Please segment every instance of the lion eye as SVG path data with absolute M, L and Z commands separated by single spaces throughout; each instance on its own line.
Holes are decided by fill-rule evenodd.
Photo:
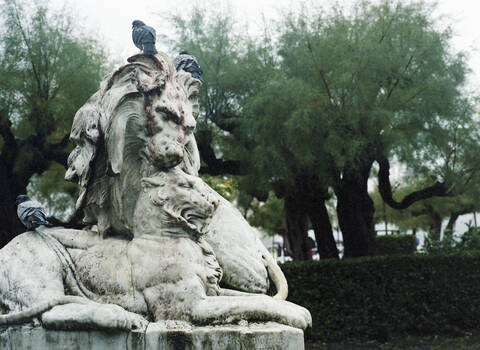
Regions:
M 177 115 L 170 112 L 159 106 L 155 108 L 155 112 L 166 122 L 172 121 L 173 122 L 177 124 L 180 124 L 180 119 Z

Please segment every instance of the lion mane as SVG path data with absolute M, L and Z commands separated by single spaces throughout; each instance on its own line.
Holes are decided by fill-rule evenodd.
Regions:
M 146 177 L 157 171 L 166 160 L 162 158 L 168 156 L 169 165 L 179 163 L 183 170 L 192 175 L 197 175 L 200 164 L 199 153 L 191 130 L 181 130 L 184 119 L 198 116 L 198 91 L 201 83 L 186 72 L 176 71 L 169 57 L 163 53 L 159 53 L 155 56 L 136 55 L 129 58 L 128 63 L 103 79 L 99 89 L 75 115 L 70 136 L 76 146 L 69 156 L 66 180 L 79 183 L 80 194 L 76 204 L 76 210 L 84 210 L 84 224 L 97 224 L 99 232 L 103 235 L 119 235 L 132 236 L 132 219 L 137 196 L 141 186 L 141 178 Z M 162 152 L 151 152 L 154 137 L 155 113 L 152 108 L 159 103 L 169 112 L 176 111 L 179 127 L 167 135 L 180 140 L 176 146 L 162 145 Z M 160 143 L 164 142 L 160 136 Z

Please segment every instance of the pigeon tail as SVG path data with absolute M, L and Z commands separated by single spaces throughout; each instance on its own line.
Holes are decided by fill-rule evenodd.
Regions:
M 192 77 L 199 80 L 203 83 L 204 82 L 202 78 L 201 77 L 200 73 L 195 71 L 196 72 L 191 72 Z
M 144 54 L 149 55 L 155 55 L 159 52 L 156 49 L 155 44 L 153 43 L 144 43 L 143 46 L 143 50 Z
M 27 218 L 27 228 L 31 229 L 34 228 L 41 226 L 51 227 L 54 225 L 53 224 L 49 222 L 46 218 L 42 217 L 36 213 L 38 215 L 33 215 Z

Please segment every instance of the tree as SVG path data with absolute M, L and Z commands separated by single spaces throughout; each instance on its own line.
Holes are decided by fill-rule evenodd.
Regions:
M 477 196 L 479 185 L 478 178 L 474 178 L 469 184 L 467 188 L 456 190 L 453 195 L 446 197 L 434 197 L 413 203 L 412 205 L 405 209 L 394 209 L 390 207 L 385 207 L 379 191 L 372 193 L 372 199 L 374 200 L 376 211 L 375 222 L 377 223 L 386 221 L 394 225 L 403 231 L 410 230 L 414 231 L 422 229 L 430 233 L 432 238 L 440 239 L 442 230 L 442 224 L 447 222 L 443 231 L 445 235 L 450 235 L 454 233 L 455 225 L 459 216 L 476 212 L 480 209 L 480 201 Z M 424 187 L 425 181 L 412 174 L 409 174 L 401 179 L 401 186 L 394 192 L 401 197 L 405 197 L 410 193 L 415 192 Z
M 293 14 L 284 21 L 277 51 L 281 58 L 281 78 L 271 79 L 255 100 L 256 107 L 251 114 L 252 127 L 260 133 L 255 136 L 264 140 L 255 162 L 261 167 L 259 172 L 271 177 L 287 164 L 295 163 L 303 166 L 301 172 L 317 175 L 309 183 L 320 184 L 319 189 L 330 186 L 334 189 L 337 199 L 337 214 L 345 245 L 345 257 L 371 255 L 374 250 L 374 205 L 368 193 L 367 183 L 374 163 L 380 164 L 378 173 L 380 192 L 386 203 L 392 207 L 405 208 L 418 201 L 435 196 L 450 196 L 454 188 L 464 185 L 479 169 L 479 140 L 473 118 L 473 104 L 465 96 L 464 84 L 467 71 L 464 54 L 453 54 L 450 44 L 451 30 L 442 28 L 431 16 L 432 8 L 423 2 L 404 4 L 400 2 L 382 1 L 378 5 L 360 1 L 351 14 L 339 9 L 328 11 Z M 389 176 L 390 160 L 395 157 L 408 168 L 422 173 L 429 181 L 426 186 L 398 201 L 393 198 Z M 264 162 L 259 161 L 266 147 L 273 144 L 275 149 Z M 276 110 L 269 110 L 264 107 L 268 98 Z
M 315 232 L 321 256 L 335 256 L 337 252 L 325 203 L 330 198 L 332 189 L 336 196 L 338 222 L 343 235 L 346 258 L 373 254 L 375 238 L 374 221 L 374 204 L 368 192 L 367 184 L 374 164 L 379 164 L 378 185 L 383 199 L 389 206 L 400 209 L 431 197 L 447 197 L 470 182 L 479 167 L 479 146 L 478 128 L 472 116 L 475 107 L 463 86 L 467 72 L 464 54 L 454 53 L 450 45 L 451 31 L 432 17 L 433 7 L 421 2 L 404 4 L 385 0 L 375 4 L 360 0 L 351 12 L 339 8 L 295 13 L 285 16 L 279 24 L 278 37 L 246 38 L 235 34 L 227 16 L 210 19 L 201 12 L 194 12 L 189 20 L 176 19 L 180 47 L 191 49 L 205 69 L 205 85 L 202 102 L 205 106 L 197 135 L 204 164 L 203 170 L 219 174 L 226 172 L 244 175 L 240 188 L 261 199 L 271 190 L 284 201 L 286 224 L 285 238 L 296 259 L 308 259 L 306 232 L 309 219 Z M 389 176 L 391 159 L 396 159 L 425 180 L 423 187 L 399 200 L 393 192 Z
M 177 38 L 172 45 L 175 50 L 186 49 L 197 57 L 204 71 L 204 84 L 200 97 L 202 112 L 197 121 L 196 137 L 203 163 L 201 172 L 213 175 L 228 174 L 243 175 L 240 181 L 240 190 L 262 201 L 266 201 L 271 190 L 285 201 L 286 229 L 283 233 L 287 248 L 295 259 L 311 259 L 310 244 L 307 233 L 309 216 L 320 242 L 328 242 L 319 246 L 322 257 L 339 257 L 327 215 L 319 218 L 318 209 L 325 214 L 324 200 L 319 197 L 319 193 L 326 194 L 328 189 L 322 188 L 320 193 L 317 189 L 305 188 L 299 195 L 299 188 L 284 181 L 269 181 L 263 173 L 258 176 L 257 170 L 251 157 L 263 144 L 246 123 L 250 123 L 245 114 L 248 107 L 247 103 L 265 87 L 265 82 L 277 76 L 278 61 L 272 41 L 268 33 L 259 38 L 235 34 L 236 23 L 230 15 L 219 12 L 208 17 L 204 9 L 195 8 L 187 18 L 174 17 L 173 24 L 177 31 Z M 303 172 L 299 172 L 297 182 L 302 183 L 300 176 Z M 274 147 L 271 144 L 265 152 Z M 320 218 L 324 224 L 318 224 Z M 248 32 L 242 28 L 242 33 Z M 302 198 L 308 193 L 308 198 Z
M 65 166 L 71 146 L 69 144 L 69 131 L 75 112 L 97 88 L 100 80 L 106 70 L 106 53 L 96 41 L 80 35 L 71 15 L 64 12 L 51 13 L 46 2 L 37 2 L 31 4 L 14 0 L 6 0 L 1 3 L 1 14 L 3 22 L 2 39 L 0 50 L 0 197 L 1 247 L 23 229 L 15 212 L 15 199 L 18 194 L 24 193 L 33 174 L 40 175 L 56 163 Z

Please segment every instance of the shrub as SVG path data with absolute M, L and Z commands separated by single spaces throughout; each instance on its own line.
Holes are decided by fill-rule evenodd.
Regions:
M 450 333 L 477 328 L 480 317 L 480 253 L 444 256 L 426 255 L 386 256 L 344 260 L 340 261 L 327 260 L 316 262 L 292 262 L 281 265 L 290 286 L 289 300 L 308 308 L 312 314 L 314 327 L 306 332 L 306 337 L 316 341 L 333 341 L 348 338 L 373 338 L 381 340 L 388 339 L 390 334 L 414 333 L 429 334 Z
M 376 256 L 399 254 L 410 254 L 415 252 L 416 248 L 416 239 L 415 235 L 405 234 L 400 234 L 394 235 L 376 236 Z
M 467 224 L 467 231 L 460 235 L 449 232 L 446 229 L 443 239 L 439 241 L 439 237 L 431 237 L 430 234 L 426 236 L 423 248 L 423 252 L 430 254 L 447 254 L 458 253 L 468 251 L 480 250 L 480 229 L 475 227 L 470 224 Z

